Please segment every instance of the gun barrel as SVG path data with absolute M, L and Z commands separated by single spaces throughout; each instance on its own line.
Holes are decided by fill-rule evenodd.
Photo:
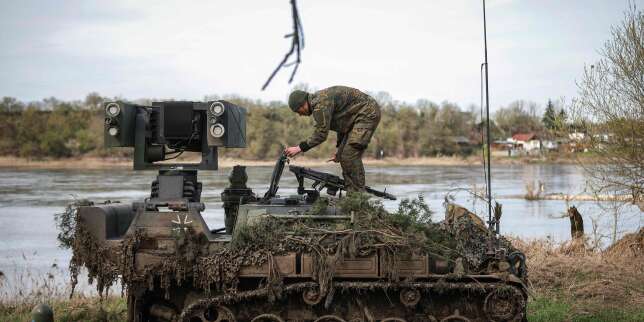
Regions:
M 397 198 L 393 195 L 384 191 L 381 191 L 373 189 L 369 187 L 365 187 L 365 189 L 367 192 L 376 196 L 390 200 L 397 200 Z
M 326 187 L 328 192 L 333 196 L 337 190 L 347 190 L 346 187 L 345 181 L 341 178 L 332 174 L 314 170 L 309 168 L 305 168 L 300 166 L 290 165 L 289 170 L 295 174 L 299 181 L 302 178 L 307 178 L 314 181 L 313 186 L 315 187 L 319 186 Z M 369 187 L 365 187 L 365 191 L 375 196 L 392 200 L 396 200 L 396 197 L 386 192 L 373 189 Z

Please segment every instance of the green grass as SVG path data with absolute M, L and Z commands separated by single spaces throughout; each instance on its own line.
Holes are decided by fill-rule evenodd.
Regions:
M 596 313 L 586 315 L 579 314 L 581 315 L 573 317 L 572 321 L 577 322 L 605 322 L 636 321 L 644 321 L 644 308 L 640 308 L 632 311 L 630 311 L 619 309 L 609 309 L 600 311 Z
M 52 301 L 48 303 L 54 311 L 54 320 L 57 322 L 78 322 L 76 321 L 91 322 L 124 321 L 127 319 L 127 304 L 125 298 L 115 297 L 110 297 L 101 301 L 97 298 L 77 298 L 70 300 L 63 299 Z M 0 303 L 0 321 L 5 322 L 18 322 L 31 321 L 30 316 L 30 312 L 34 305 L 30 304 L 9 305 Z
M 575 312 L 573 306 L 565 301 L 554 298 L 538 297 L 528 302 L 528 321 L 533 322 L 555 322 L 559 321 L 584 322 L 631 322 L 644 321 L 644 308 L 628 309 L 622 309 L 600 308 L 595 312 Z
M 542 297 L 538 297 L 528 303 L 528 321 L 542 322 L 559 321 L 566 321 L 566 318 L 570 309 L 570 305 L 562 302 Z

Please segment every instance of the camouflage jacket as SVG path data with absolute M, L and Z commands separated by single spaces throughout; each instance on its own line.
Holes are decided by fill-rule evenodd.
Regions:
M 309 95 L 308 101 L 311 109 L 311 114 L 315 122 L 315 128 L 313 133 L 307 140 L 300 143 L 300 147 L 302 151 L 306 151 L 322 143 L 326 140 L 330 130 L 337 132 L 338 138 L 337 146 L 339 146 L 344 136 L 355 126 L 374 129 L 380 116 L 380 108 L 375 100 L 368 95 L 356 89 L 344 86 L 334 86 L 319 91 Z

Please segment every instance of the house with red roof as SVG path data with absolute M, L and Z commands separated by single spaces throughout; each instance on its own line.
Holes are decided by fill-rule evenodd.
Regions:
M 534 132 L 528 133 L 518 133 L 514 134 L 511 138 L 508 138 L 508 141 L 512 142 L 516 150 L 517 149 L 522 150 L 528 153 L 536 151 L 540 151 L 543 147 L 541 138 Z

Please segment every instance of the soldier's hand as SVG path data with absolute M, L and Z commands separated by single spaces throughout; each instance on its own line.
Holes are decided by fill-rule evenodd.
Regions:
M 298 146 L 291 146 L 293 147 L 289 147 L 284 150 L 285 154 L 289 157 L 293 157 L 302 152 L 301 148 Z
M 336 163 L 340 161 L 337 159 L 337 155 L 335 152 L 330 159 L 326 161 L 329 162 L 336 162 Z

